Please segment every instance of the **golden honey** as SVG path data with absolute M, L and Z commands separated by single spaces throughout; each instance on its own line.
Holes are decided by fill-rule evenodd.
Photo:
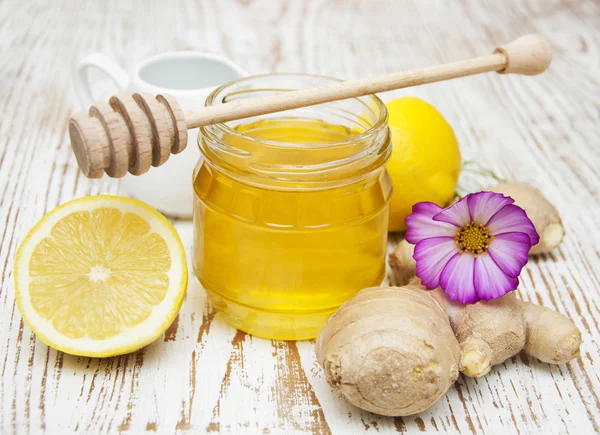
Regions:
M 316 336 L 329 316 L 360 289 L 380 284 L 384 278 L 389 199 L 391 194 L 391 184 L 385 170 L 389 147 L 385 108 L 376 97 L 364 97 L 354 105 L 342 102 L 201 129 L 199 143 L 203 156 L 194 174 L 194 269 L 215 307 L 232 326 L 260 337 L 280 339 L 308 339 Z M 223 101 L 230 95 L 240 98 L 270 89 L 291 89 L 315 80 L 333 80 L 312 76 L 282 75 L 287 87 L 275 83 L 278 75 L 240 80 L 217 90 L 210 99 Z M 230 86 L 244 86 L 243 92 L 236 93 Z M 268 89 L 261 80 L 274 87 Z

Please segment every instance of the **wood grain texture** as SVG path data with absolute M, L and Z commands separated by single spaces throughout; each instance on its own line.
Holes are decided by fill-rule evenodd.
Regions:
M 588 434 L 600 431 L 600 240 L 598 224 L 600 220 L 600 33 L 600 4 L 591 0 L 470 1 L 262 0 L 147 0 L 141 4 L 127 1 L 7 0 L 0 2 L 0 240 L 0 433 L 199 433 L 395 433 L 399 432 L 498 433 L 561 433 Z M 106 359 L 75 358 L 48 348 L 25 327 L 13 300 L 12 275 L 14 252 L 28 230 L 45 212 L 72 198 L 101 193 L 120 193 L 118 181 L 109 179 L 88 180 L 79 173 L 68 144 L 66 120 L 77 110 L 71 80 L 73 62 L 92 51 L 104 51 L 126 67 L 152 54 L 175 49 L 205 50 L 227 55 L 252 73 L 299 71 L 356 79 L 488 53 L 494 47 L 530 31 L 547 37 L 555 54 L 551 68 L 539 77 L 484 75 L 382 95 L 386 100 L 400 95 L 418 95 L 435 104 L 453 125 L 466 159 L 475 159 L 505 178 L 532 181 L 559 208 L 568 235 L 558 250 L 530 261 L 521 278 L 520 296 L 569 314 L 584 334 L 581 358 L 565 366 L 551 366 L 519 354 L 480 379 L 461 378 L 443 399 L 421 415 L 403 418 L 384 418 L 354 409 L 332 392 L 315 360 L 312 342 L 273 342 L 254 338 L 229 328 L 207 306 L 204 292 L 193 278 L 179 317 L 162 339 L 132 355 Z M 192 237 L 189 222 L 177 221 L 176 225 L 189 251 Z M 113 92 L 110 83 L 99 79 L 96 91 Z

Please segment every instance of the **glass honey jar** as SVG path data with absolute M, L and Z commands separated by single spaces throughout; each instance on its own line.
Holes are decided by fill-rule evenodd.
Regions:
M 256 336 L 275 339 L 298 340 L 314 338 L 330 315 L 362 288 L 379 285 L 385 277 L 386 244 L 388 223 L 388 209 L 392 186 L 385 168 L 391 149 L 385 104 L 374 95 L 208 126 L 200 129 L 198 142 L 202 155 L 194 173 L 194 232 L 193 265 L 196 275 L 208 293 L 211 303 L 230 325 Z M 213 105 L 335 83 L 337 79 L 303 74 L 271 74 L 244 78 L 224 85 L 209 95 L 205 105 Z

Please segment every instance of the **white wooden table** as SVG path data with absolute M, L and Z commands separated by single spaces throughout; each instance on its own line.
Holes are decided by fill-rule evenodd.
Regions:
M 471 433 L 561 433 L 588 434 L 600 431 L 599 327 L 600 311 L 600 86 L 600 5 L 595 1 L 539 0 L 506 2 L 384 1 L 355 0 L 321 1 L 230 0 L 130 1 L 6 0 L 0 2 L 0 277 L 0 433 L 13 433 L 187 432 L 262 433 L 383 433 L 428 431 Z M 493 369 L 487 377 L 478 380 L 461 377 L 442 400 L 422 414 L 404 418 L 385 418 L 354 409 L 330 390 L 315 359 L 312 342 L 273 342 L 254 338 L 228 327 L 206 307 L 205 293 L 193 278 L 178 319 L 160 341 L 131 355 L 107 359 L 76 358 L 46 347 L 25 327 L 14 303 L 12 275 L 14 253 L 29 228 L 46 212 L 71 198 L 102 193 L 120 193 L 117 180 L 87 180 L 78 171 L 66 137 L 66 119 L 76 110 L 71 77 L 73 63 L 89 51 L 104 51 L 126 66 L 149 55 L 173 49 L 207 50 L 229 56 L 251 72 L 300 71 L 355 78 L 488 53 L 495 45 L 534 30 L 549 39 L 556 57 L 548 73 L 536 78 L 484 75 L 382 96 L 419 95 L 436 105 L 455 128 L 465 158 L 474 158 L 503 177 L 528 180 L 539 186 L 560 210 L 568 235 L 559 250 L 529 262 L 522 277 L 521 296 L 567 313 L 584 333 L 581 358 L 565 366 L 550 366 L 520 355 Z M 190 252 L 190 223 L 175 222 Z

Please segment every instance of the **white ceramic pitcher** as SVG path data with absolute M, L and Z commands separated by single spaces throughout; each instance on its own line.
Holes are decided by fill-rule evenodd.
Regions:
M 101 53 L 91 53 L 77 64 L 75 74 L 75 90 L 80 101 L 85 108 L 91 105 L 97 100 L 92 93 L 87 72 L 88 68 L 98 68 L 110 77 L 120 92 L 144 92 L 152 94 L 167 93 L 173 95 L 181 105 L 184 111 L 189 108 L 202 106 L 207 97 L 217 86 L 247 75 L 246 71 L 231 61 L 218 55 L 191 51 L 183 51 L 160 54 L 146 59 L 134 66 L 130 75 L 109 57 Z M 190 218 L 192 214 L 193 195 L 192 176 L 193 170 L 199 158 L 199 152 L 196 144 L 198 129 L 188 131 L 188 146 L 180 155 L 172 155 L 166 163 L 159 167 L 153 168 L 141 176 L 126 175 L 122 180 L 122 186 L 128 194 L 145 202 L 169 216 Z

